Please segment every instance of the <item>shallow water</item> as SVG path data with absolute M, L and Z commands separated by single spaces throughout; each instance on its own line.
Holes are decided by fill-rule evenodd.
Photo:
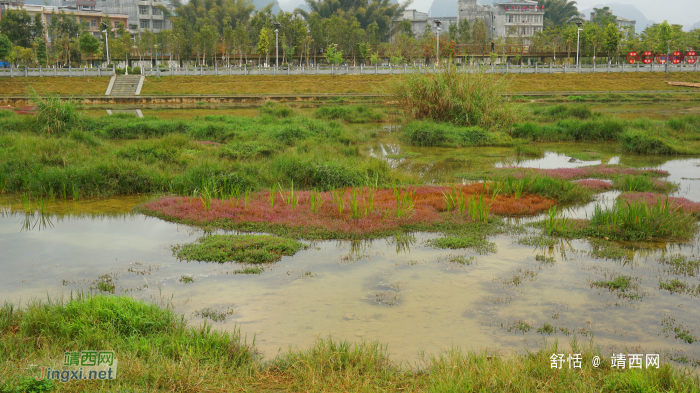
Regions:
M 387 344 L 394 360 L 417 361 L 421 349 L 432 354 L 455 345 L 468 349 L 521 351 L 525 348 L 539 348 L 543 340 L 567 342 L 576 334 L 585 343 L 592 337 L 606 348 L 641 353 L 656 353 L 700 359 L 700 351 L 666 333 L 663 322 L 675 317 L 675 324 L 700 336 L 700 315 L 697 311 L 697 298 L 659 290 L 659 279 L 677 278 L 663 271 L 658 259 L 667 254 L 700 255 L 697 238 L 689 244 L 645 243 L 626 244 L 629 260 L 616 261 L 591 258 L 588 240 L 564 241 L 548 249 L 521 245 L 517 241 L 528 234 L 496 236 L 490 239 L 497 245 L 497 253 L 482 255 L 466 250 L 434 250 L 423 244 L 435 234 L 415 234 L 415 240 L 405 243 L 384 239 L 367 242 L 328 241 L 313 243 L 311 248 L 266 267 L 262 275 L 233 274 L 242 265 L 182 262 L 173 257 L 169 247 L 201 237 L 203 231 L 130 212 L 132 207 L 144 200 L 136 197 L 53 203 L 45 217 L 17 212 L 20 200 L 0 197 L 0 206 L 5 206 L 0 215 L 0 265 L 5 273 L 0 279 L 0 300 L 15 301 L 60 296 L 94 287 L 100 276 L 108 275 L 116 280 L 116 293 L 172 305 L 196 324 L 201 321 L 196 312 L 208 308 L 231 314 L 225 322 L 212 322 L 217 328 L 231 330 L 237 327 L 269 358 L 290 346 L 304 348 L 318 337 L 375 340 Z M 615 162 L 641 167 L 654 166 L 671 172 L 670 180 L 682 183 L 676 195 L 700 202 L 700 159 L 648 158 L 620 155 L 602 145 L 561 144 L 544 146 L 548 152 L 540 159 L 519 160 L 498 149 L 465 149 L 446 151 L 377 144 L 368 148 L 383 155 L 410 152 L 422 155 L 409 158 L 391 158 L 396 166 L 410 166 L 434 181 L 455 177 L 468 161 L 483 169 L 507 164 L 545 168 Z M 639 300 L 622 299 L 605 289 L 592 288 L 590 282 L 608 279 L 613 272 L 637 278 Z M 563 151 L 593 149 L 603 154 L 600 161 L 572 161 Z M 428 162 L 443 153 L 468 159 L 451 164 Z M 567 215 L 579 217 L 592 212 L 594 203 L 568 210 Z M 533 327 L 528 333 L 508 331 L 507 327 L 522 320 Z M 470 266 L 448 261 L 448 257 L 458 255 L 476 258 Z M 548 323 L 558 331 L 550 335 L 535 332 Z M 615 192 L 599 195 L 601 203 L 613 203 Z M 688 284 L 699 284 L 697 277 L 679 277 Z M 554 263 L 537 262 L 536 255 L 554 259 Z M 179 279 L 189 275 L 196 281 L 184 284 Z M 521 284 L 512 284 L 515 277 L 520 276 Z

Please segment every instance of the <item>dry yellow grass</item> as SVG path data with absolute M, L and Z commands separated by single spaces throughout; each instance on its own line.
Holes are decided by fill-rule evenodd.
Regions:
M 305 76 L 202 76 L 150 77 L 145 80 L 141 95 L 197 95 L 278 94 L 352 93 L 381 93 L 385 82 L 394 77 L 387 75 L 376 75 L 324 76 L 309 75 Z M 515 92 L 578 91 L 604 91 L 687 90 L 687 87 L 667 85 L 664 81 L 692 82 L 700 83 L 700 73 L 646 73 L 549 74 L 519 74 L 511 75 L 512 81 L 509 91 Z M 32 86 L 39 94 L 81 95 L 103 95 L 109 83 L 109 77 L 59 77 L 21 78 L 0 78 L 0 96 L 28 95 Z
M 73 95 L 79 96 L 86 95 L 104 95 L 109 84 L 110 77 L 106 76 L 104 77 L 34 77 L 0 78 L 0 95 L 9 96 L 22 96 L 29 95 L 32 87 L 39 95 L 56 94 L 68 96 Z

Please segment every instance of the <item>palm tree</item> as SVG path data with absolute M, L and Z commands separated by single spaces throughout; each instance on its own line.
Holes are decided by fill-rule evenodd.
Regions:
M 546 23 L 551 24 L 551 26 L 558 26 L 579 18 L 579 12 L 577 8 L 577 1 L 555 0 L 538 0 L 539 6 L 544 6 L 545 12 L 544 16 Z

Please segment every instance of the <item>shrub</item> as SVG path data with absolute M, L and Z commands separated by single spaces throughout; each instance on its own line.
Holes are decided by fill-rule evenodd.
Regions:
M 512 145 L 512 140 L 508 135 L 497 132 L 489 132 L 480 127 L 464 127 L 458 126 L 448 123 L 438 123 L 430 121 L 413 121 L 402 128 L 401 133 L 402 138 L 412 145 L 423 146 L 443 146 L 447 147 L 468 146 L 497 146 Z
M 72 98 L 63 101 L 59 96 L 55 95 L 49 96 L 45 98 L 40 97 L 36 92 L 32 91 L 31 99 L 33 103 L 37 108 L 37 114 L 36 119 L 41 128 L 41 131 L 48 134 L 64 134 L 79 124 L 81 117 L 78 111 L 80 103 Z
M 446 67 L 437 72 L 424 74 L 414 73 L 398 76 L 391 81 L 387 83 L 388 96 L 397 103 L 409 117 L 416 119 L 428 119 L 440 122 L 447 122 L 463 126 L 478 126 L 486 128 L 508 128 L 514 122 L 515 113 L 509 104 L 509 100 L 505 95 L 509 81 L 508 77 L 482 72 L 459 72 L 457 67 Z

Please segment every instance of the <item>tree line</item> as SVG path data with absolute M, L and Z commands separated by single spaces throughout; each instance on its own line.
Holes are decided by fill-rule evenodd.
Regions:
M 272 4 L 257 11 L 249 0 L 191 0 L 186 3 L 173 0 L 174 12 L 160 6 L 173 28 L 155 33 L 147 30 L 133 37 L 121 24 L 115 29 L 106 17 L 107 32 L 97 38 L 70 13 L 54 13 L 45 27 L 39 14 L 32 18 L 25 10 L 7 10 L 0 22 L 0 59 L 28 65 L 64 65 L 106 59 L 105 36 L 108 41 L 110 60 L 116 61 L 152 58 L 155 52 L 168 54 L 171 60 L 180 61 L 194 60 L 195 64 L 241 65 L 253 60 L 259 63 L 274 64 L 276 56 L 281 64 L 292 62 L 314 64 L 322 59 L 330 63 L 348 62 L 377 64 L 381 55 L 395 65 L 437 58 L 436 41 L 440 40 L 440 58 L 447 59 L 455 56 L 457 45 L 493 46 L 492 61 L 506 44 L 528 44 L 542 47 L 566 47 L 568 57 L 557 61 L 570 61 L 576 49 L 577 19 L 583 23 L 580 38 L 581 56 L 591 57 L 603 53 L 609 60 L 633 50 L 649 50 L 665 53 L 668 40 L 673 51 L 700 47 L 700 29 L 685 33 L 680 25 L 671 25 L 665 22 L 648 27 L 639 34 L 632 29 L 618 29 L 616 16 L 607 8 L 595 9 L 588 22 L 581 19 L 575 1 L 557 0 L 537 0 L 544 8 L 544 30 L 528 38 L 511 31 L 508 38 L 489 39 L 486 25 L 478 18 L 473 24 L 465 19 L 446 27 L 438 38 L 429 22 L 421 36 L 414 35 L 410 21 L 400 19 L 409 2 L 398 4 L 388 0 L 305 0 L 308 10 L 297 9 L 292 12 L 272 13 Z M 278 29 L 279 53 L 275 54 L 275 29 Z

